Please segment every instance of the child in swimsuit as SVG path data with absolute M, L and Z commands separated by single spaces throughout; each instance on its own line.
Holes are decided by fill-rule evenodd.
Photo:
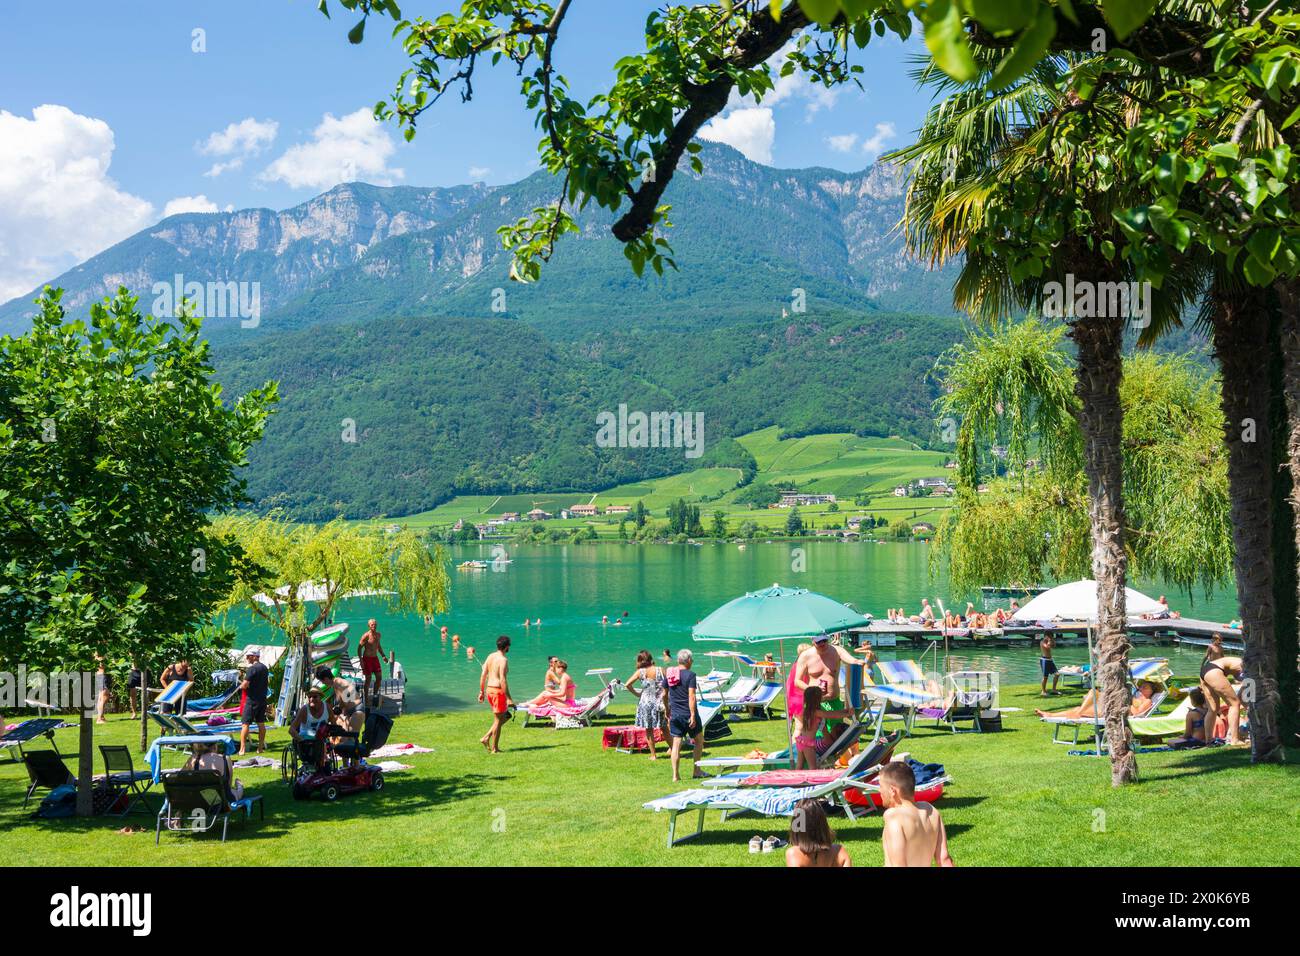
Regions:
M 847 718 L 853 716 L 853 711 L 845 709 L 831 710 L 823 709 L 823 692 L 820 686 L 814 684 L 803 691 L 803 711 L 801 731 L 794 739 L 794 745 L 797 751 L 797 759 L 795 769 L 817 769 L 819 754 L 817 748 L 817 730 L 825 718 Z

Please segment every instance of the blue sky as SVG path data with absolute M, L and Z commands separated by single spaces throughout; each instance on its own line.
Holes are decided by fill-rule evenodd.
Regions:
M 63 0 L 58 4 L 8 4 L 0 46 L 0 302 L 160 219 L 168 211 L 293 206 L 348 178 L 384 184 L 447 185 L 480 180 L 493 184 L 515 181 L 535 170 L 537 133 L 518 95 L 519 80 L 510 69 L 479 69 L 472 104 L 451 95 L 428 113 L 413 144 L 367 118 L 369 107 L 390 92 L 406 61 L 387 30 L 373 30 L 361 46 L 350 46 L 345 35 L 354 18 L 338 8 L 330 21 L 315 11 L 315 0 L 133 0 L 125 5 L 91 0 Z M 926 105 L 903 72 L 909 49 L 891 37 L 858 54 L 865 92 L 849 87 L 829 94 L 804 82 L 785 82 L 771 101 L 733 104 L 708 133 L 764 163 L 789 167 L 824 165 L 849 170 L 864 168 L 878 151 L 906 143 Z M 646 0 L 577 0 L 555 54 L 561 70 L 583 96 L 602 88 L 617 57 L 643 47 L 643 18 L 656 5 Z M 446 2 L 406 0 L 403 14 L 432 16 L 450 7 Z M 195 52 L 194 30 L 201 30 L 204 52 Z

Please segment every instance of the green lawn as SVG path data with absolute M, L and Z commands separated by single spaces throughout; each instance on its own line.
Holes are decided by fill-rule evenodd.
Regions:
M 745 843 L 753 833 L 783 833 L 781 821 L 743 817 L 723 824 L 710 812 L 704 838 L 669 851 L 665 846 L 667 817 L 640 809 L 643 801 L 673 792 L 668 763 L 601 749 L 599 729 L 564 731 L 507 724 L 502 755 L 490 756 L 476 743 L 486 724 L 484 712 L 414 715 L 399 719 L 391 741 L 431 745 L 435 752 L 406 758 L 415 770 L 391 776 L 385 793 L 344 797 L 336 804 L 294 802 L 276 770 L 238 772 L 251 789 L 265 795 L 267 821 L 232 826 L 228 844 L 213 838 L 167 836 L 154 848 L 152 816 L 131 818 L 148 831 L 120 835 L 121 819 L 32 821 L 20 808 L 27 778 L 22 764 L 0 762 L 0 858 L 11 864 L 237 865 L 320 864 L 343 853 L 357 864 L 779 865 L 780 854 L 750 856 Z M 1003 705 L 1026 708 L 1008 717 L 1002 734 L 954 736 L 925 726 L 903 746 L 920 760 L 944 763 L 955 782 L 940 804 L 958 865 L 1152 865 L 1175 867 L 1293 864 L 1300 856 L 1300 772 L 1294 767 L 1250 767 L 1244 750 L 1151 753 L 1140 756 L 1143 783 L 1117 792 L 1109 788 L 1107 761 L 1068 754 L 1032 716 L 1036 688 L 1004 690 Z M 857 865 L 880 865 L 879 816 L 833 822 Z M 783 721 L 734 722 L 735 733 L 713 752 L 733 754 L 780 745 Z M 119 716 L 96 739 L 128 743 L 138 738 L 138 726 Z M 620 695 L 611 724 L 629 722 L 632 698 Z M 69 758 L 75 749 L 75 730 L 64 730 L 57 739 Z M 1051 706 L 1069 706 L 1078 696 L 1058 697 Z M 282 730 L 272 740 L 278 750 L 287 735 Z

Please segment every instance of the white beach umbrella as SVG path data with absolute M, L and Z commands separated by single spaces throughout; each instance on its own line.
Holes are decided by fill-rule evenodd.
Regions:
M 1094 735 L 1097 756 L 1101 757 L 1100 709 L 1098 696 L 1100 689 L 1092 639 L 1092 624 L 1098 621 L 1097 581 L 1086 579 L 1053 587 L 1030 600 L 1012 616 L 1013 621 L 1028 622 L 1061 620 L 1088 622 L 1087 634 L 1090 672 L 1093 676 L 1094 699 L 1093 710 Z M 1165 608 L 1159 602 L 1131 588 L 1126 588 L 1126 613 L 1131 616 L 1157 612 Z
M 1097 582 L 1086 579 L 1054 587 L 1036 596 L 1014 613 L 1013 620 L 1024 622 L 1048 621 L 1055 620 L 1095 622 L 1098 618 Z M 1126 609 L 1129 617 L 1161 611 L 1165 607 L 1157 601 L 1131 588 L 1126 588 Z

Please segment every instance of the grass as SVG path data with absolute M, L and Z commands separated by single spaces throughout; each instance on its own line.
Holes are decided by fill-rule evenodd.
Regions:
M 665 847 L 667 817 L 640 809 L 644 801 L 673 792 L 668 763 L 600 749 L 600 729 L 563 731 L 507 724 L 502 755 L 488 756 L 476 742 L 487 724 L 484 712 L 412 715 L 399 719 L 391 740 L 433 746 L 435 753 L 406 757 L 415 770 L 390 776 L 385 792 L 344 797 L 336 804 L 294 802 L 276 770 L 238 771 L 250 790 L 265 795 L 267 820 L 233 825 L 226 845 L 211 837 L 166 836 L 155 849 L 151 815 L 130 818 L 148 831 L 119 835 L 122 819 L 31 820 L 20 808 L 27 778 L 22 764 L 0 762 L 0 858 L 17 865 L 218 865 L 319 864 L 345 845 L 349 860 L 362 865 L 402 864 L 780 866 L 780 854 L 750 856 L 745 843 L 753 833 L 785 833 L 782 821 L 744 816 L 721 824 L 711 811 L 703 838 L 670 850 Z M 1300 772 L 1289 766 L 1250 767 L 1247 751 L 1222 749 L 1141 754 L 1142 783 L 1116 791 L 1109 786 L 1108 761 L 1067 754 L 1032 715 L 1037 687 L 1004 689 L 1002 704 L 1025 709 L 1006 716 L 1003 734 L 955 735 L 924 725 L 902 746 L 920 760 L 943 763 L 956 781 L 940 803 L 957 865 L 1158 866 L 1289 865 L 1300 857 Z M 881 864 L 879 815 L 853 822 L 833 821 L 856 866 Z M 784 721 L 742 721 L 713 752 L 731 754 L 780 746 Z M 97 742 L 137 742 L 138 725 L 118 716 L 96 734 Z M 631 722 L 632 697 L 620 694 L 607 724 Z M 57 738 L 74 769 L 75 731 L 64 730 Z M 1077 702 L 1077 694 L 1054 699 L 1052 708 Z M 277 752 L 287 736 L 282 729 L 271 738 Z M 178 766 L 179 755 L 168 754 L 165 766 Z

